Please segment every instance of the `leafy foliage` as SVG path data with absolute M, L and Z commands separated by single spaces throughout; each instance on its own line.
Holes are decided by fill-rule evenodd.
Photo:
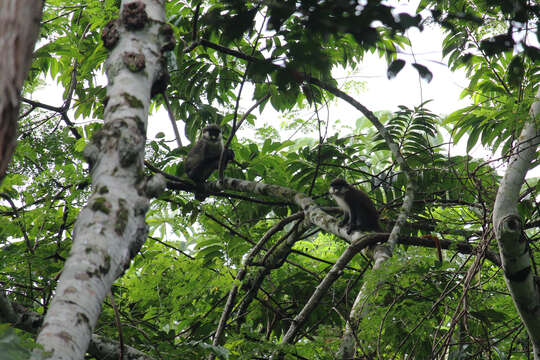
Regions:
M 2 356 L 7 359 L 20 360 L 28 359 L 31 356 L 34 345 L 28 338 L 25 338 L 19 334 L 7 324 L 2 324 L 0 327 L 0 351 L 2 352 Z

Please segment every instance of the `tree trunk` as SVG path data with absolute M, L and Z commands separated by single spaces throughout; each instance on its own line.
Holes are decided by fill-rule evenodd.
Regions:
M 24 1 L 16 0 L 1 0 L 0 5 L 0 183 L 4 177 L 16 145 L 16 132 L 19 109 L 19 95 L 32 60 L 32 54 L 35 42 L 39 32 L 43 4 L 43 0 Z
M 162 89 L 167 77 L 163 52 L 172 48 L 174 44 L 171 27 L 165 23 L 164 0 L 145 0 L 133 2 L 124 0 L 121 5 L 120 18 L 108 23 L 101 34 L 104 44 L 110 51 L 105 67 L 109 81 L 104 114 L 104 124 L 84 150 L 84 154 L 90 164 L 94 191 L 79 215 L 74 227 L 72 248 L 58 283 L 54 297 L 37 340 L 51 356 L 47 359 L 83 359 L 100 313 L 102 304 L 114 281 L 123 273 L 146 239 L 148 230 L 145 218 L 151 196 L 157 194 L 165 185 L 164 179 L 157 177 L 148 180 L 144 178 L 143 165 L 148 111 L 152 90 Z
M 522 321 L 526 328 L 533 346 L 534 360 L 540 360 L 540 293 L 539 288 L 535 281 L 529 254 L 529 245 L 527 239 L 523 234 L 523 229 L 517 206 L 519 201 L 521 188 L 524 183 L 526 174 L 531 164 L 536 158 L 536 151 L 540 142 L 540 138 L 537 124 L 540 117 L 540 88 L 530 111 L 530 118 L 525 124 L 518 141 L 514 154 L 511 156 L 507 170 L 498 190 L 494 207 L 493 220 L 494 231 L 498 242 L 506 283 Z

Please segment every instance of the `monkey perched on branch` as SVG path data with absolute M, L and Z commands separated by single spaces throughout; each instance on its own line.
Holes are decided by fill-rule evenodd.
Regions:
M 330 183 L 329 192 L 344 213 L 344 219 L 339 223 L 339 227 L 347 225 L 347 231 L 349 234 L 356 230 L 361 231 L 385 232 L 379 222 L 379 215 L 374 204 L 366 193 L 359 189 L 355 188 L 342 179 L 336 179 Z M 441 263 L 443 260 L 440 241 L 438 237 L 433 235 L 424 235 L 422 237 L 433 241 L 437 250 L 438 258 Z
M 344 213 L 344 219 L 339 223 L 339 227 L 347 225 L 347 231 L 349 234 L 356 230 L 361 231 L 367 231 L 384 232 L 379 222 L 379 215 L 374 204 L 367 194 L 361 190 L 355 188 L 342 179 L 336 179 L 330 183 L 329 192 Z
M 218 169 L 221 155 L 224 147 L 220 127 L 214 123 L 204 128 L 201 136 L 189 152 L 184 162 L 185 171 L 189 178 L 199 185 L 204 184 L 213 172 Z M 234 153 L 231 149 L 227 149 L 224 155 L 225 159 L 224 166 L 230 161 L 234 159 Z M 199 200 L 204 201 L 205 195 L 197 192 L 194 197 Z

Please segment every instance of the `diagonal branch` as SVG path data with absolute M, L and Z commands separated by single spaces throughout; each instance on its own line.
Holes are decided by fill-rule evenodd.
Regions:
M 32 106 L 42 108 L 51 111 L 56 112 L 60 115 L 62 119 L 67 125 L 70 131 L 76 139 L 80 139 L 82 137 L 79 133 L 74 124 L 69 118 L 67 114 L 68 108 L 66 108 L 66 104 L 70 104 L 67 102 L 63 105 L 59 107 L 54 106 L 46 104 L 36 101 L 21 97 L 21 101 L 28 104 Z
M 213 341 L 213 345 L 216 346 L 220 345 L 223 332 L 227 321 L 232 311 L 233 306 L 235 305 L 235 301 L 238 290 L 238 283 L 242 282 L 247 272 L 248 267 L 255 257 L 260 251 L 268 240 L 275 234 L 283 229 L 288 224 L 293 221 L 297 221 L 303 217 L 303 213 L 297 213 L 284 219 L 279 222 L 267 231 L 265 234 L 251 250 L 243 260 L 243 266 L 236 276 L 232 287 L 229 293 L 226 305 L 222 313 L 217 330 L 216 330 Z
M 144 177 L 143 170 L 147 121 L 153 85 L 159 82 L 164 70 L 163 53 L 171 48 L 171 38 L 164 35 L 165 21 L 164 0 L 143 0 L 135 2 L 121 0 L 119 21 L 110 22 L 101 35 L 105 45 L 110 50 L 105 66 L 109 82 L 107 86 L 108 101 L 104 111 L 104 124 L 86 147 L 83 154 L 90 164 L 92 181 L 94 191 L 88 198 L 86 206 L 81 209 L 73 228 L 73 244 L 56 287 L 56 291 L 36 340 L 45 351 L 54 353 L 55 359 L 82 359 L 88 347 L 92 333 L 102 309 L 102 304 L 114 281 L 130 266 L 131 260 L 138 252 L 147 238 L 148 228 L 145 218 L 150 199 L 159 194 L 166 184 L 161 176 Z M 40 355 L 37 348 L 32 357 L 37 359 Z M 144 76 L 140 75 L 144 67 Z
M 283 337 L 280 343 L 281 346 L 292 342 L 298 331 L 306 321 L 313 310 L 319 303 L 323 296 L 329 288 L 339 277 L 342 273 L 344 268 L 357 253 L 370 245 L 374 245 L 377 241 L 376 234 L 368 234 L 354 240 L 348 248 L 343 252 L 330 271 L 326 275 L 322 282 L 319 284 L 314 292 L 299 314 L 294 318 L 287 332 Z M 282 354 L 279 350 L 272 355 L 271 359 L 282 359 Z

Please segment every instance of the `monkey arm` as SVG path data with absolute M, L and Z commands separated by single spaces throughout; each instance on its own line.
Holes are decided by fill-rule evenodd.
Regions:
M 349 212 L 347 211 L 343 211 L 344 215 L 343 220 L 339 222 L 339 226 L 342 227 L 347 224 L 348 224 L 349 220 Z
M 227 162 L 232 161 L 234 160 L 235 156 L 235 154 L 233 150 L 231 149 L 226 149 L 226 155 L 225 153 L 226 159 Z

